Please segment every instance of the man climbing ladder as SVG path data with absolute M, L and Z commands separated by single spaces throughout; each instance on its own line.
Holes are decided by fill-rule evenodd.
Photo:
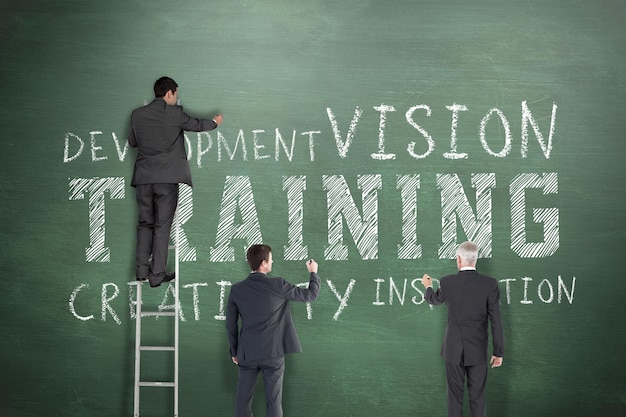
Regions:
M 222 123 L 223 117 L 220 113 L 211 119 L 201 119 L 193 118 L 186 114 L 178 103 L 178 84 L 170 77 L 161 77 L 154 84 L 155 99 L 150 103 L 133 111 L 128 139 L 129 146 L 138 148 L 131 185 L 136 188 L 136 197 L 139 216 L 137 230 L 136 261 L 136 280 L 149 280 L 151 287 L 156 287 L 175 278 L 175 274 L 166 271 L 169 238 L 173 219 L 177 206 L 180 182 L 192 186 L 191 174 L 185 146 L 184 131 L 193 131 L 197 132 L 213 130 Z

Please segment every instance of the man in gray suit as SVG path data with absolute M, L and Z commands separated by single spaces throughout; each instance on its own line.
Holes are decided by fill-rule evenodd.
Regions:
M 222 123 L 223 115 L 218 115 L 211 119 L 200 119 L 192 118 L 184 112 L 182 106 L 177 105 L 178 97 L 178 84 L 170 77 L 162 77 L 154 83 L 155 99 L 150 103 L 133 111 L 128 141 L 130 146 L 138 148 L 131 185 L 135 187 L 139 218 L 137 229 L 136 260 L 136 280 L 148 279 L 152 288 L 175 278 L 173 273 L 166 272 L 170 231 L 178 200 L 179 183 L 185 183 L 192 187 L 191 175 L 185 147 L 184 130 L 197 132 L 213 130 Z
M 487 361 L 488 349 L 488 320 L 491 325 L 493 352 L 490 361 L 492 368 L 502 366 L 504 348 L 502 323 L 499 302 L 499 293 L 498 282 L 494 279 L 478 273 L 476 267 L 478 252 L 478 246 L 471 242 L 464 242 L 458 248 L 456 254 L 458 273 L 441 278 L 438 290 L 434 291 L 432 287 L 432 279 L 427 273 L 423 276 L 422 283 L 426 289 L 424 297 L 429 304 L 440 304 L 445 303 L 448 309 L 448 320 L 441 354 L 446 362 L 448 409 L 448 417 L 458 417 L 463 415 L 463 397 L 466 378 L 469 394 L 471 417 L 482 417 L 486 416 L 485 392 L 488 365 Z
M 235 417 L 252 417 L 251 410 L 254 392 L 259 373 L 263 375 L 266 400 L 267 417 L 283 417 L 282 392 L 285 354 L 301 352 L 301 347 L 291 315 L 289 301 L 309 302 L 316 300 L 320 289 L 320 279 L 317 274 L 318 266 L 314 260 L 307 261 L 306 266 L 310 274 L 308 288 L 300 288 L 279 277 L 270 278 L 266 275 L 272 270 L 272 257 L 271 248 L 267 245 L 253 245 L 248 249 L 246 257 L 252 271 L 246 279 L 233 285 L 229 295 L 226 314 L 226 325 L 232 361 L 239 366 L 239 372 L 235 408 Z M 239 329 L 239 319 L 241 319 L 241 329 Z

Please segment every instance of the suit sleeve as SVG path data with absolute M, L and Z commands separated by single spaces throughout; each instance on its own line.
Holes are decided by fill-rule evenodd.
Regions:
M 438 305 L 443 303 L 443 296 L 440 287 L 436 292 L 432 287 L 428 287 L 425 294 L 424 295 L 424 299 L 430 304 L 434 305 Z
M 187 113 L 182 112 L 182 129 L 186 131 L 201 132 L 213 130 L 218 127 L 217 123 L 211 119 L 201 119 L 193 118 L 186 114 Z
M 494 279 L 494 284 L 491 290 L 488 300 L 488 315 L 491 326 L 493 350 L 493 355 L 499 357 L 503 357 L 504 353 L 504 343 L 503 328 L 500 309 L 499 290 L 498 283 Z
M 239 314 L 237 306 L 234 302 L 232 298 L 232 292 L 229 295 L 226 313 L 226 326 L 228 338 L 230 353 L 232 357 L 237 356 L 238 344 L 239 328 L 238 324 Z
M 128 142 L 131 147 L 137 147 L 137 142 L 134 129 L 131 120 L 130 130 L 129 128 Z
M 284 280 L 283 281 L 283 294 L 287 300 L 292 301 L 309 302 L 314 301 L 317 299 L 320 289 L 320 280 L 319 276 L 315 273 L 311 271 L 310 278 L 308 288 L 302 288 L 294 285 Z

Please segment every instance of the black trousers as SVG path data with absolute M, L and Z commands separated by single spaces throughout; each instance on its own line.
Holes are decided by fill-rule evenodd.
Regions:
M 266 400 L 266 417 L 283 417 L 282 402 L 282 396 L 284 369 L 284 357 L 278 357 L 265 360 L 239 362 L 239 373 L 235 406 L 235 417 L 252 417 L 252 403 L 255 389 L 259 374 L 262 373 Z
M 465 381 L 467 381 L 470 405 L 470 411 L 471 417 L 485 417 L 486 413 L 485 390 L 486 386 L 488 365 L 486 364 L 472 366 L 468 366 L 446 362 L 447 389 L 448 403 L 448 417 L 463 417 L 463 402 Z
M 136 278 L 143 278 L 149 275 L 166 272 L 170 232 L 178 201 L 179 184 L 145 184 L 136 186 L 136 197 L 138 209 L 137 243 L 136 248 Z

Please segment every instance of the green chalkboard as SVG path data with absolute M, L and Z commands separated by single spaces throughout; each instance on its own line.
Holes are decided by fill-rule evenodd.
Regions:
M 284 394 L 285 415 L 292 417 L 446 415 L 445 370 L 439 354 L 447 310 L 424 304 L 418 279 L 425 272 L 436 278 L 454 271 L 454 246 L 469 238 L 481 244 L 479 270 L 500 280 L 505 336 L 504 366 L 489 373 L 487 400 L 489 416 L 617 416 L 626 413 L 622 325 L 626 280 L 622 279 L 625 155 L 626 60 L 623 1 L 459 1 L 286 1 L 33 1 L 1 4 L 0 73 L 2 78 L 0 235 L 3 288 L 0 293 L 1 416 L 121 416 L 133 414 L 135 192 L 129 183 L 136 151 L 126 144 L 131 110 L 153 99 L 152 84 L 164 74 L 178 81 L 180 102 L 188 113 L 202 118 L 222 112 L 226 121 L 214 132 L 186 135 L 194 188 L 183 190 L 181 286 L 180 416 L 232 416 L 237 369 L 230 361 L 223 317 L 229 285 L 246 277 L 245 247 L 263 241 L 274 248 L 274 274 L 295 283 L 306 282 L 305 258 L 319 261 L 322 290 L 316 303 L 291 306 L 304 352 L 287 358 Z M 172 391 L 144 388 L 141 413 L 150 416 L 172 415 Z M 147 307 L 172 308 L 172 291 L 165 286 L 147 290 Z M 146 374 L 171 373 L 171 357 L 155 354 L 144 361 Z M 146 338 L 157 340 L 172 333 L 170 323 L 146 318 Z M 260 384 L 254 414 L 265 415 Z

